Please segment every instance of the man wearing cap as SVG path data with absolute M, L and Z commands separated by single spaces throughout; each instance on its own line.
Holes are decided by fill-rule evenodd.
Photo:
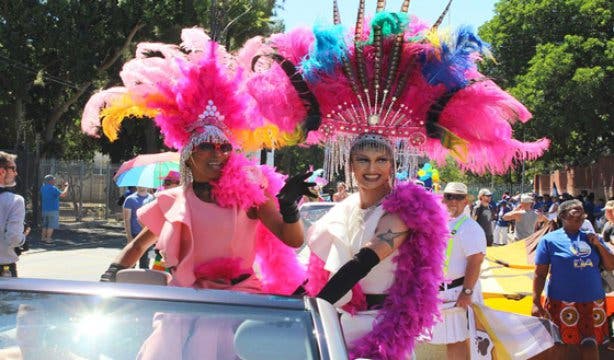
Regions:
M 504 196 L 497 204 L 496 208 L 495 225 L 493 233 L 493 245 L 506 245 L 508 242 L 509 221 L 504 220 L 503 217 L 505 214 L 513 210 L 509 196 Z
M 514 221 L 515 225 L 513 237 L 515 241 L 524 239 L 534 233 L 537 223 L 548 222 L 548 218 L 539 211 L 533 210 L 534 198 L 529 194 L 522 194 L 520 198 L 520 203 L 514 210 L 509 212 L 503 216 L 503 219 L 507 221 Z
M 52 235 L 54 230 L 59 227 L 59 199 L 65 197 L 68 190 L 69 184 L 65 181 L 62 191 L 55 186 L 55 176 L 49 174 L 44 177 L 44 182 L 40 189 L 42 209 L 42 243 L 49 245 L 53 245 Z
M 439 298 L 444 302 L 439 306 L 442 313 L 442 320 L 433 327 L 431 344 L 447 344 L 447 358 L 452 359 L 468 359 L 469 345 L 468 341 L 469 335 L 467 317 L 467 309 L 473 302 L 482 303 L 483 301 L 479 283 L 480 268 L 486 252 L 486 238 L 484 232 L 478 223 L 465 214 L 463 210 L 467 204 L 467 185 L 457 182 L 452 182 L 447 184 L 444 190 L 443 204 L 447 207 L 450 217 L 448 225 L 450 233 L 446 250 L 446 259 L 444 268 L 445 280 L 440 286 Z
M 493 246 L 493 229 L 492 225 L 493 217 L 493 209 L 491 205 L 492 194 L 489 189 L 484 188 L 479 190 L 478 197 L 478 204 L 473 209 L 472 213 L 472 217 L 482 228 L 485 234 L 486 238 L 487 246 Z

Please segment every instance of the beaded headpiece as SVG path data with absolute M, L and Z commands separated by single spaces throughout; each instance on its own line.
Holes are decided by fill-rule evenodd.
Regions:
M 317 139 L 325 146 L 325 169 L 330 176 L 342 169 L 347 161 L 352 142 L 361 134 L 376 134 L 387 138 L 394 148 L 397 162 L 401 167 L 411 157 L 418 154 L 427 155 L 441 164 L 449 154 L 457 159 L 461 167 L 480 173 L 487 172 L 504 173 L 515 159 L 539 157 L 549 144 L 547 138 L 531 143 L 523 143 L 513 139 L 511 124 L 518 120 L 525 122 L 532 116 L 525 107 L 478 71 L 476 63 L 482 56 L 489 56 L 488 47 L 469 27 L 461 27 L 455 33 L 438 29 L 451 2 L 433 26 L 428 26 L 417 18 L 408 16 L 409 0 L 403 1 L 400 12 L 385 12 L 385 1 L 378 1 L 375 15 L 369 23 L 365 20 L 365 0 L 360 0 L 355 28 L 350 33 L 342 27 L 336 0 L 333 13 L 334 24 L 330 26 L 316 26 L 313 30 L 297 29 L 285 34 L 273 35 L 261 50 L 273 52 L 287 61 L 294 63 L 316 98 L 323 116 Z M 281 114 L 290 102 L 284 103 L 285 95 L 278 95 L 276 108 Z M 282 92 L 293 89 L 280 81 L 276 91 Z M 267 72 L 252 76 L 260 84 Z M 278 76 L 274 65 L 268 73 Z M 256 99 L 264 94 L 255 94 Z

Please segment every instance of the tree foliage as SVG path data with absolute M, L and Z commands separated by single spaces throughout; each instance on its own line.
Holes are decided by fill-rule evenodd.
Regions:
M 89 1 L 67 0 L 17 0 L 2 2 L 0 9 L 0 118 L 4 136 L 0 137 L 0 147 L 39 149 L 42 157 L 85 158 L 91 156 L 93 149 L 99 148 L 101 143 L 84 137 L 79 131 L 79 119 L 86 100 L 96 89 L 119 84 L 118 74 L 122 63 L 133 55 L 135 43 L 143 41 L 179 42 L 181 28 L 200 25 L 231 49 L 239 46 L 249 37 L 266 33 L 279 26 L 271 20 L 277 2 L 270 0 L 113 0 Z M 106 150 L 114 154 L 114 160 L 134 155 L 133 151 L 142 152 L 147 147 L 154 151 L 159 149 L 160 141 L 138 135 L 148 132 L 149 125 L 142 121 L 128 120 L 129 125 L 124 129 L 126 142 L 112 145 L 102 143 Z
M 543 158 L 535 163 L 535 167 L 544 170 L 559 168 L 564 165 L 586 164 L 597 159 L 601 154 L 611 152 L 614 144 L 614 122 L 612 118 L 614 55 L 614 40 L 612 31 L 613 9 L 611 1 L 605 0 L 502 0 L 497 3 L 495 17 L 480 28 L 481 37 L 492 44 L 497 63 L 486 67 L 486 72 L 503 84 L 533 112 L 534 120 L 517 128 L 516 137 L 527 140 L 544 137 L 550 138 L 552 142 L 550 149 Z

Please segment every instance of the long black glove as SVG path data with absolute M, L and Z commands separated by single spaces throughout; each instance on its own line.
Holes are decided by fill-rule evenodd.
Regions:
M 294 223 L 298 221 L 300 217 L 297 205 L 297 201 L 304 195 L 311 196 L 315 196 L 308 188 L 317 185 L 313 182 L 305 182 L 305 180 L 311 176 L 313 172 L 309 172 L 304 174 L 300 174 L 292 177 L 287 180 L 284 186 L 277 195 L 278 201 L 279 199 L 280 212 L 285 223 Z
M 322 290 L 316 296 L 333 304 L 343 297 L 356 283 L 367 275 L 371 270 L 375 266 L 380 262 L 379 256 L 370 248 L 364 247 L 356 254 L 353 259 L 344 264 L 326 284 Z
M 127 269 L 127 267 L 117 263 L 111 263 L 109 267 L 105 272 L 105 273 L 101 275 L 100 281 L 103 282 L 115 282 L 117 273 L 122 270 Z

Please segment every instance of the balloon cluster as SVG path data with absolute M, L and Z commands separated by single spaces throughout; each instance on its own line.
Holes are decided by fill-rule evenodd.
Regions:
M 437 169 L 433 168 L 431 164 L 427 162 L 422 167 L 418 172 L 418 180 L 422 182 L 425 188 L 430 189 L 436 190 L 440 188 L 440 181 L 439 172 Z

